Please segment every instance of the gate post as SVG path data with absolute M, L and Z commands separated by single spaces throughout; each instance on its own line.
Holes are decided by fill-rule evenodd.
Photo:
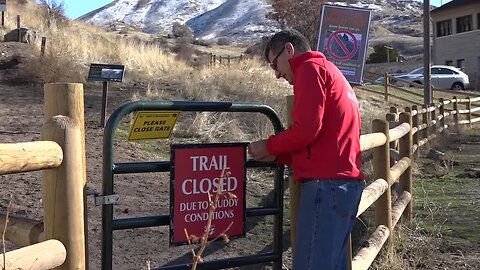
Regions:
M 86 251 L 84 223 L 84 204 L 83 193 L 84 183 L 83 174 L 81 134 L 79 127 L 71 118 L 63 116 L 55 116 L 45 123 L 42 129 L 42 139 L 54 141 L 58 143 L 62 148 L 64 157 L 61 165 L 54 169 L 44 170 L 43 175 L 43 181 L 44 227 L 45 239 L 56 239 L 60 241 L 64 244 L 67 251 L 67 258 L 64 264 L 57 269 L 67 270 L 72 269 L 84 270 L 87 264 L 85 255 Z
M 299 204 L 300 189 L 299 184 L 295 182 L 295 181 L 291 175 L 287 178 L 289 179 L 290 207 L 290 220 L 291 238 L 292 254 L 294 253 L 296 236 L 296 222 Z M 294 95 L 286 96 L 287 110 L 287 128 L 292 125 L 291 113 L 293 108 L 294 99 Z
M 83 182 L 82 191 L 83 191 L 84 211 L 84 226 L 85 232 L 84 236 L 86 240 L 85 251 L 85 262 L 88 267 L 88 223 L 86 201 L 86 162 L 85 139 L 84 108 L 84 99 L 83 84 L 79 83 L 49 83 L 44 85 L 44 122 L 48 121 L 52 116 L 61 115 L 69 117 L 77 124 L 80 129 L 81 139 L 81 153 L 82 157 L 80 161 L 81 167 L 81 178 Z

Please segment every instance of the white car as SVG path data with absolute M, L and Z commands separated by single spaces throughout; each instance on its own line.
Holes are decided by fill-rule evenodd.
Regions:
M 445 89 L 459 90 L 463 90 L 469 87 L 469 79 L 468 75 L 464 73 L 457 68 L 452 66 L 438 65 L 432 65 L 431 68 L 431 83 L 434 88 Z M 414 70 L 408 73 L 403 75 L 398 75 L 394 77 L 417 83 L 419 84 L 423 84 L 424 77 L 423 72 L 423 67 Z

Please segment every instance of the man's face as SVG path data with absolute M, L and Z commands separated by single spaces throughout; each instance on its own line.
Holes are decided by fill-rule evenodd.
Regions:
M 290 65 L 288 60 L 291 56 L 291 50 L 289 49 L 287 44 L 286 43 L 278 53 L 274 53 L 271 49 L 269 52 L 269 57 L 270 67 L 275 71 L 275 75 L 277 79 L 284 78 L 287 82 L 288 80 L 289 84 L 293 85 L 293 76 Z

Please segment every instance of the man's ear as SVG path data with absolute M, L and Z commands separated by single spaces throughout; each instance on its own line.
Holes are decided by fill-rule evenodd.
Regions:
M 286 52 L 289 56 L 293 56 L 295 53 L 295 49 L 292 43 L 288 42 L 285 44 L 285 48 Z

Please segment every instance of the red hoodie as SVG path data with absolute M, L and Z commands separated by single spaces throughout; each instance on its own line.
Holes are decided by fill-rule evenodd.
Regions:
M 290 59 L 290 64 L 294 77 L 294 102 L 292 114 L 293 125 L 281 133 L 271 136 L 267 142 L 267 148 L 270 154 L 277 156 L 277 162 L 293 166 L 294 178 L 298 183 L 306 179 L 364 179 L 360 171 L 361 161 L 361 152 L 359 143 L 361 130 L 361 123 L 357 100 L 354 91 L 339 69 L 319 52 L 311 51 Z

